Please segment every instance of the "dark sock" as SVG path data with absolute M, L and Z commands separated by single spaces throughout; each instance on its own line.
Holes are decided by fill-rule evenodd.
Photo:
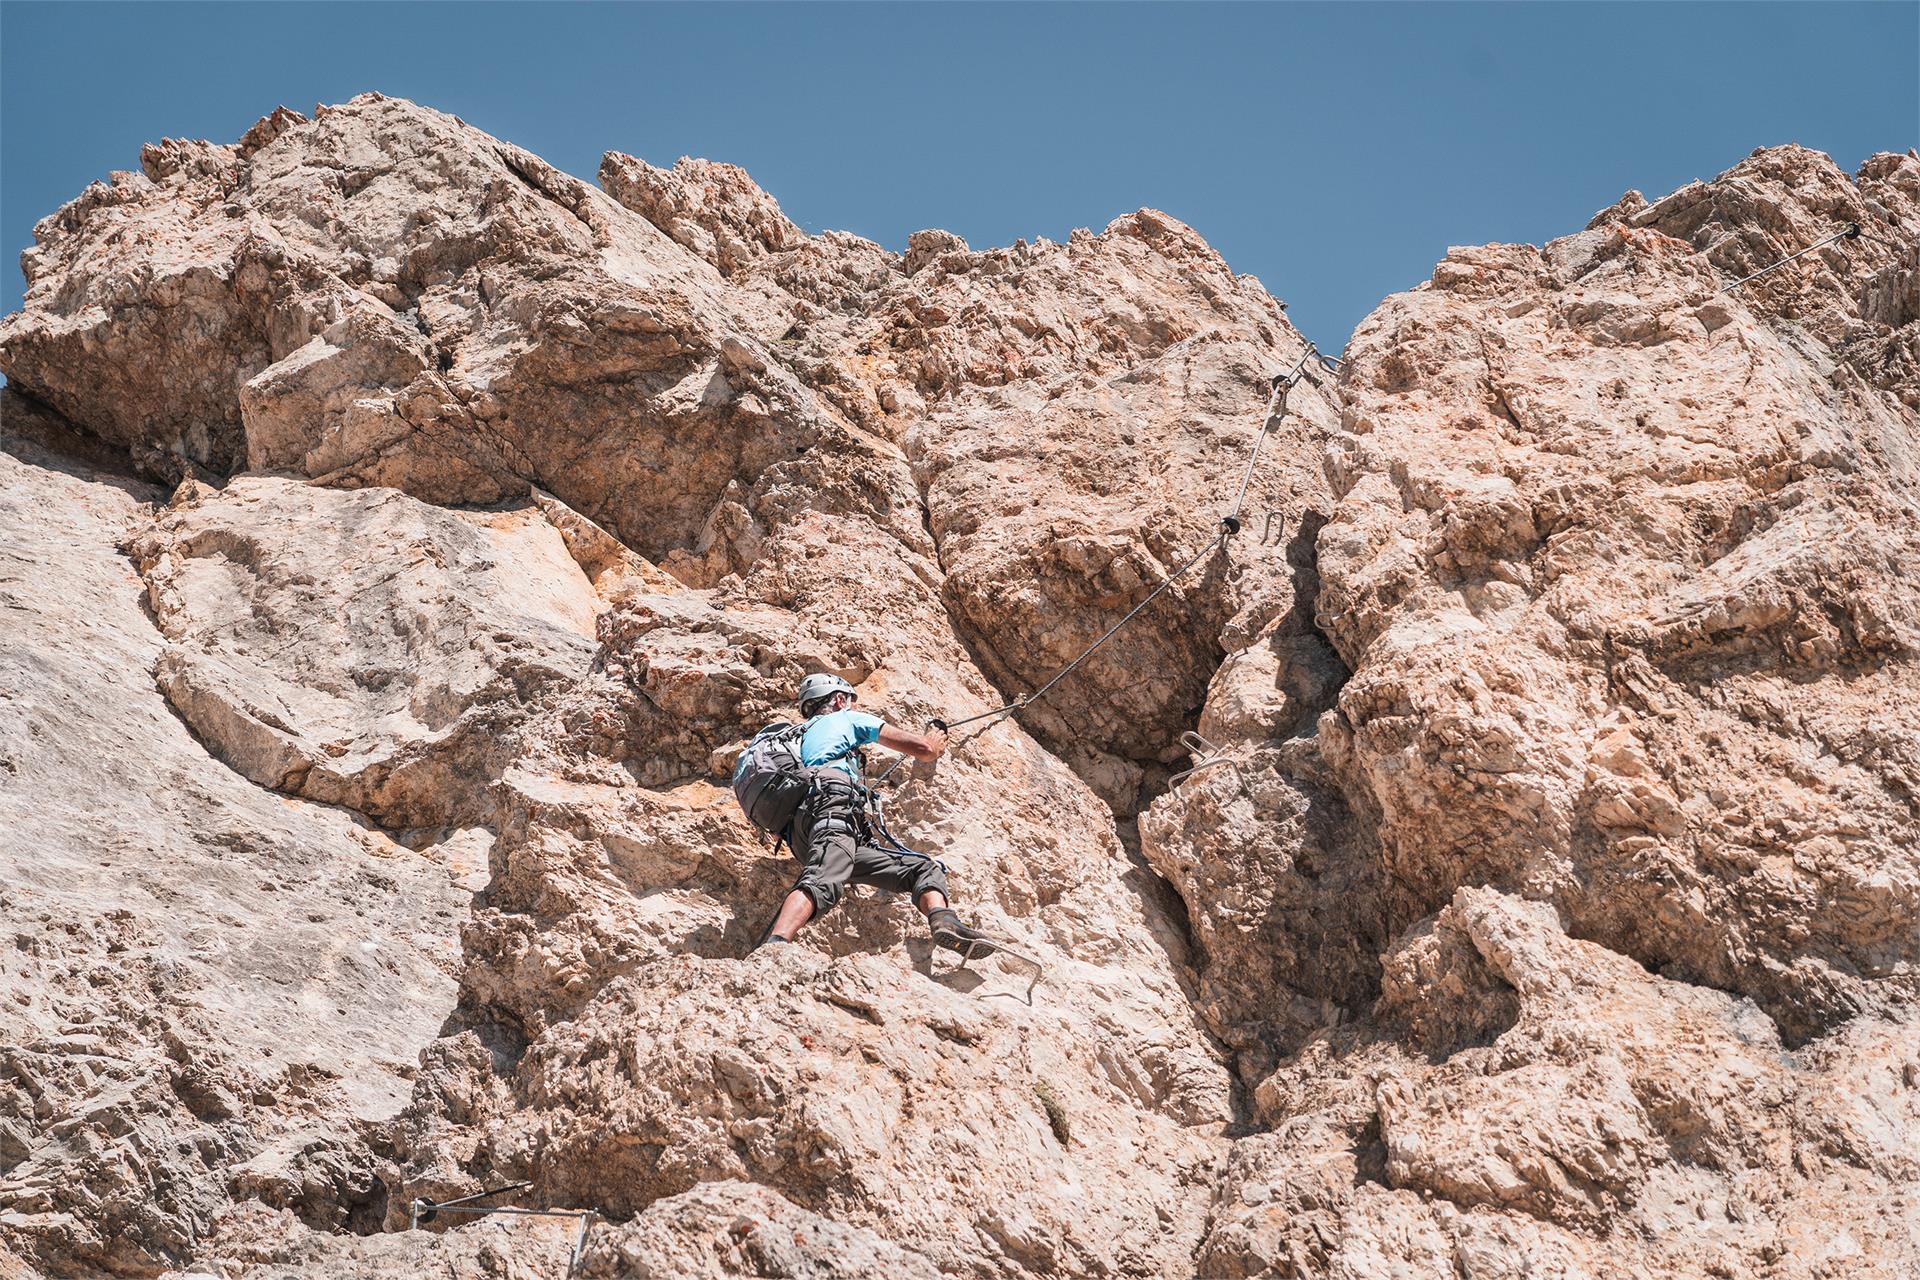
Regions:
M 927 918 L 930 931 L 938 932 L 944 929 L 949 932 L 957 932 L 961 922 L 956 911 L 950 907 L 943 907 L 930 912 Z

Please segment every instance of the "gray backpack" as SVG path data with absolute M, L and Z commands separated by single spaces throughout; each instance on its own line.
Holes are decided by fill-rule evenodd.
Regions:
M 806 725 L 779 722 L 762 729 L 741 753 L 733 775 L 732 788 L 744 813 L 756 826 L 775 835 L 783 834 L 812 789 L 814 770 L 801 761 L 801 739 Z

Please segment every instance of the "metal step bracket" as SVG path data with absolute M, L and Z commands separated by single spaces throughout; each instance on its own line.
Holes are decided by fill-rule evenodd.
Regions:
M 1206 769 L 1228 761 L 1224 750 L 1212 743 L 1197 732 L 1189 730 L 1182 733 L 1180 739 L 1182 746 L 1194 757 L 1194 763 L 1186 770 L 1172 776 L 1169 780 L 1169 789 L 1176 787 L 1182 782 Z
M 992 955 L 1004 956 L 1028 967 L 1032 971 L 1024 997 L 1028 1004 L 1032 1003 L 1033 992 L 1044 976 L 1044 966 L 1034 958 L 996 939 L 967 940 L 949 933 L 934 934 L 935 952 L 942 950 L 955 950 L 959 957 L 955 965 L 943 973 L 934 970 L 932 959 L 929 960 L 930 975 L 937 979 L 967 969 L 971 960 Z M 951 939 L 959 945 L 956 949 L 943 946 L 942 939 Z

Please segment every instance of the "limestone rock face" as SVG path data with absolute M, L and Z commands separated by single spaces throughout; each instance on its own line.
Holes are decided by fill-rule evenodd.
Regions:
M 1633 193 L 1562 241 L 1460 250 L 1361 325 L 1336 372 L 1312 359 L 1278 303 L 1180 223 L 1147 209 L 1069 239 L 985 250 L 924 230 L 899 254 L 846 233 L 807 234 L 737 167 L 607 154 L 596 190 L 441 112 L 371 94 L 307 117 L 280 109 L 232 145 L 166 141 L 38 226 L 25 309 L 2 322 L 0 877 L 13 946 L 0 949 L 0 1275 L 535 1276 L 1909 1277 L 1920 1264 L 1917 595 L 1920 158 L 1879 155 L 1850 178 L 1817 153 L 1782 147 L 1655 203 Z M 947 868 L 962 914 L 1020 951 L 958 968 L 901 901 L 860 889 L 791 945 L 752 949 L 798 868 L 741 818 L 726 784 L 737 752 L 815 669 L 851 680 L 864 707 L 909 728 L 1045 698 L 959 729 L 946 757 L 886 775 L 886 826 Z M 511 1202 L 595 1217 L 410 1220 L 413 1205 L 526 1181 Z M 1851 221 L 1862 231 L 1730 292 L 1724 286 Z M 1179 571 L 1104 649 L 1049 682 Z
M 1545 245 L 1454 249 L 1426 285 L 1387 300 L 1356 332 L 1341 370 L 1342 423 L 1325 448 L 1336 505 L 1316 540 L 1314 620 L 1349 674 L 1310 729 L 1279 745 L 1255 735 L 1155 802 L 1140 821 L 1147 856 L 1184 891 L 1202 952 L 1202 1015 L 1231 1044 L 1272 1135 L 1238 1143 L 1200 1255 L 1201 1274 L 1901 1275 L 1919 1256 L 1908 1173 L 1886 1174 L 1920 1104 L 1904 1066 L 1920 950 L 1920 814 L 1913 802 L 1916 606 L 1915 422 L 1894 357 L 1920 330 L 1892 296 L 1920 229 L 1915 157 L 1877 157 L 1851 181 L 1820 155 L 1786 147 L 1652 205 L 1633 193 L 1583 232 Z M 1851 222 L 1863 231 L 1732 291 L 1728 284 Z M 1278 982 L 1293 1002 L 1262 999 L 1251 973 Z M 1880 1085 L 1839 1098 L 1872 1072 Z
M 142 450 L 226 472 L 242 467 L 288 471 L 339 486 L 393 485 L 440 503 L 482 503 L 523 495 L 532 482 L 589 514 L 604 514 L 616 535 L 656 556 L 691 539 L 720 493 L 812 444 L 825 423 L 802 388 L 755 352 L 787 325 L 758 299 L 725 290 L 718 272 L 604 194 L 450 117 L 403 102 L 366 95 L 288 127 L 256 150 L 204 146 L 118 177 L 41 224 L 25 261 L 32 299 L 0 338 L 12 379 L 69 418 Z
M 779 205 L 736 166 L 683 157 L 670 171 L 660 171 L 639 158 L 610 152 L 601 166 L 600 180 L 608 193 L 729 278 L 768 255 L 801 248 L 810 238 L 781 212 Z
M 1296 365 L 1304 347 L 1258 282 L 1236 276 L 1191 230 L 1159 215 L 1144 212 L 1072 243 L 939 258 L 912 277 L 922 325 L 886 335 L 899 364 L 918 356 L 921 393 L 938 397 L 911 438 L 946 579 L 946 599 L 984 668 L 1003 687 L 1033 692 L 1107 631 L 1174 568 L 1203 553 L 1246 475 L 1248 427 L 1264 420 L 1276 355 Z M 1243 501 L 1247 530 L 1199 566 L 1029 713 L 1026 723 L 1083 770 L 1121 811 L 1136 809 L 1142 782 L 1160 784 L 1207 698 L 1209 677 L 1229 651 L 1297 642 L 1304 622 L 1287 550 L 1312 513 L 1332 505 L 1314 446 L 1337 419 L 1330 395 L 1314 380 L 1297 386 Z M 975 315 L 996 317 L 990 331 L 965 321 Z
M 59 1275 L 148 1272 L 190 1259 L 237 1185 L 304 1160 L 294 1193 L 323 1199 L 344 1228 L 366 1188 L 356 1165 L 360 1126 L 389 1119 L 406 1101 L 423 1051 L 456 1008 L 460 922 L 485 870 L 485 834 L 476 830 L 415 851 L 344 810 L 264 790 L 212 757 L 155 681 L 168 649 L 147 611 L 144 583 L 118 547 L 153 520 L 164 493 L 23 437 L 39 415 L 9 393 L 0 487 L 6 628 L 0 661 L 0 807 L 8 945 L 0 951 L 0 1226 L 7 1243 Z
M 1321 1038 L 1258 1086 L 1255 1110 L 1269 1131 L 1236 1143 L 1196 1266 L 1201 1276 L 1564 1275 L 1903 1276 L 1920 1260 L 1920 1220 L 1912 1207 L 1915 1019 L 1863 1017 L 1809 1051 L 1785 1053 L 1773 1023 L 1748 999 L 1656 976 L 1616 951 L 1567 937 L 1550 906 L 1487 889 L 1461 889 L 1430 925 L 1383 961 L 1391 976 L 1373 1024 L 1343 1027 Z M 1434 1022 L 1433 1004 L 1473 1013 L 1452 1023 Z
M 364 812 L 393 829 L 480 825 L 487 817 L 486 786 L 503 766 L 527 709 L 545 689 L 569 686 L 587 674 L 601 602 L 561 535 L 537 506 L 496 513 L 455 512 L 418 503 L 393 490 L 339 491 L 274 477 L 247 476 L 215 492 L 190 481 L 127 550 L 146 582 L 148 607 L 168 645 L 156 667 L 157 682 L 178 715 L 219 758 L 259 785 Z
M 686 1193 L 658 1200 L 626 1227 L 593 1240 L 582 1260 L 581 1275 L 610 1277 L 739 1276 L 775 1275 L 826 1280 L 933 1280 L 942 1273 L 925 1259 L 867 1232 L 798 1209 L 779 1194 L 757 1184 L 723 1181 L 706 1183 Z
M 1519 887 L 1560 905 L 1576 935 L 1599 937 L 1660 972 L 1752 996 L 1796 1042 L 1902 996 L 1911 987 L 1920 828 L 1913 808 L 1920 604 L 1905 570 L 1920 550 L 1920 478 L 1911 411 L 1848 362 L 1839 340 L 1872 328 L 1857 316 L 1868 265 L 1920 225 L 1920 203 L 1884 177 L 1854 187 L 1821 156 L 1790 150 L 1749 159 L 1692 206 L 1682 192 L 1639 227 L 1612 221 L 1551 244 L 1455 251 L 1423 288 L 1390 300 L 1355 333 L 1345 423 L 1332 463 L 1343 497 L 1320 541 L 1321 616 L 1353 674 L 1321 736 L 1348 791 L 1374 805 L 1400 919 L 1422 916 L 1464 879 Z M 1849 218 L 1870 231 L 1728 294 L 1715 264 L 1661 228 L 1704 203 L 1811 240 Z M 1701 223 L 1718 244 L 1726 225 Z

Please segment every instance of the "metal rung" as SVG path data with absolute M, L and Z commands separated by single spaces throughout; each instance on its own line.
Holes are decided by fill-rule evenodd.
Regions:
M 934 933 L 935 950 L 947 949 L 956 951 L 960 958 L 948 974 L 967 969 L 969 963 L 983 947 L 991 947 L 990 951 L 980 954 L 979 958 L 995 955 L 1005 956 L 1031 967 L 1032 975 L 1025 993 L 1026 1000 L 1030 1003 L 1035 989 L 1044 976 L 1044 967 L 1034 958 L 992 938 L 966 939 L 952 933 Z M 956 948 L 943 948 L 942 939 L 950 939 L 962 945 Z M 935 972 L 934 977 L 947 976 Z
M 437 1203 L 426 1197 L 416 1197 L 410 1204 L 410 1230 L 418 1230 L 422 1222 L 430 1222 L 440 1213 L 464 1214 L 478 1216 L 498 1214 L 516 1216 L 567 1218 L 578 1219 L 579 1227 L 571 1242 L 565 1276 L 572 1277 L 582 1254 L 591 1223 L 598 1214 L 593 1210 L 543 1210 L 504 1206 L 475 1205 L 470 1202 L 493 1194 L 527 1188 L 531 1183 L 520 1183 L 513 1186 L 493 1189 L 444 1203 Z
M 1228 761 L 1223 750 L 1195 731 L 1184 731 L 1179 739 L 1182 745 L 1194 758 L 1194 763 L 1186 770 L 1172 776 L 1169 780 L 1169 788 L 1175 787 L 1185 780 L 1206 769 Z

